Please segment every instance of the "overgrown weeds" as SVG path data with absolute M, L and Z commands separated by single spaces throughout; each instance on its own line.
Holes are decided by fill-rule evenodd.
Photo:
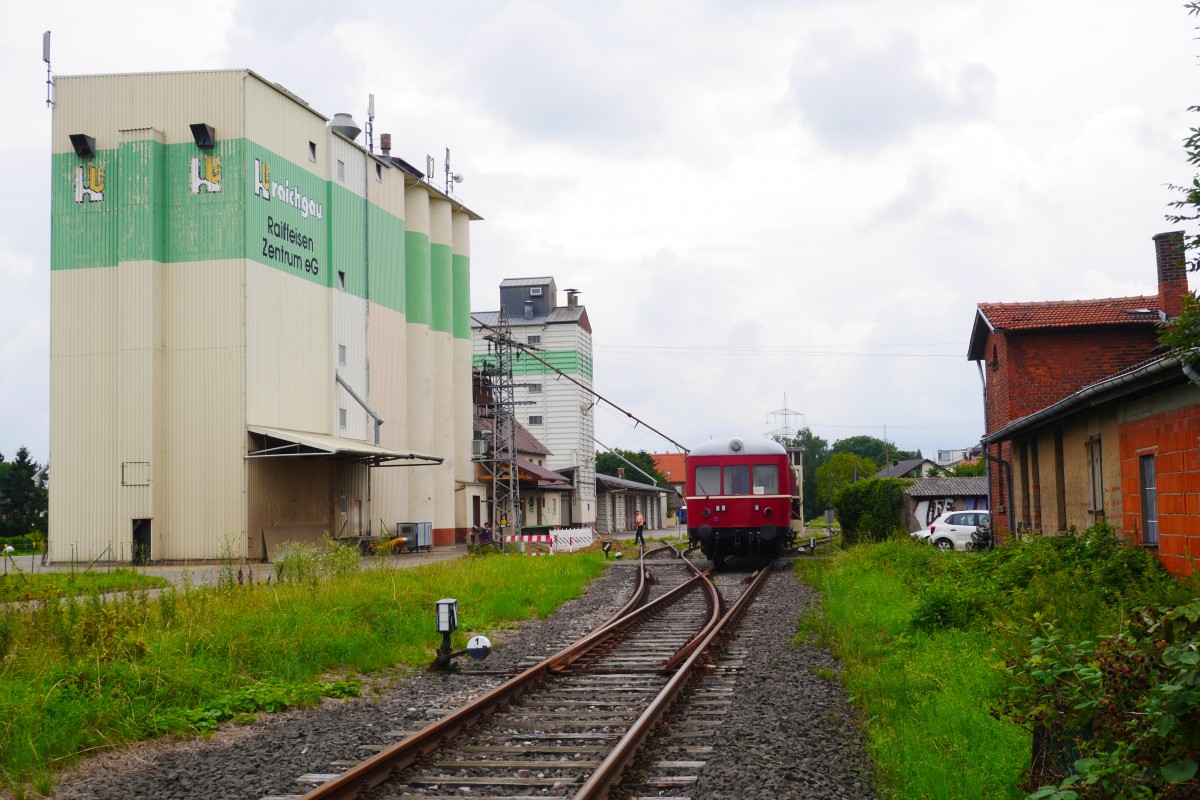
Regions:
M 1082 719 L 1074 705 L 1091 701 L 1074 692 L 1094 678 L 1111 689 L 1133 668 L 1128 637 L 1134 608 L 1159 608 L 1158 615 L 1178 614 L 1176 604 L 1195 600 L 1195 586 L 1171 578 L 1150 553 L 1122 541 L 1110 527 L 1100 526 L 1071 536 L 1040 538 L 979 553 L 945 553 L 904 539 L 851 548 L 832 562 L 803 564 L 805 577 L 823 590 L 820 635 L 846 664 L 842 679 L 864 712 L 870 750 L 880 767 L 884 792 L 894 797 L 1020 797 L 1051 773 L 1059 778 L 1043 797 L 1150 796 L 1113 794 L 1113 780 L 1092 791 L 1081 786 L 1128 768 L 1130 749 L 1096 733 L 1104 702 Z M 1066 734 L 1048 747 L 1080 756 L 1059 757 L 1058 772 L 1028 774 L 1033 748 L 1029 729 L 1046 730 L 1046 726 Z M 1135 700 L 1124 689 L 1108 696 L 1124 726 L 1150 718 L 1149 708 L 1171 692 Z M 1157 775 L 1184 776 L 1194 756 L 1158 740 Z M 1095 642 L 1104 642 L 1112 675 L 1101 675 Z M 1166 666 L 1147 641 L 1141 663 Z M 1144 675 L 1147 686 L 1165 686 L 1157 673 Z M 1191 656 L 1180 650 L 1174 681 Z M 1185 729 L 1178 720 L 1161 724 L 1178 732 Z M 1185 797 L 1176 786 L 1163 797 Z M 1154 777 L 1143 765 L 1140 776 Z M 1128 742 L 1133 727 L 1122 730 Z
M 315 703 L 322 697 L 349 697 L 359 692 L 360 676 L 386 669 L 426 665 L 441 642 L 431 623 L 436 599 L 451 596 L 459 600 L 459 632 L 454 635 L 455 649 L 462 649 L 469 634 L 507 627 L 532 616 L 545 617 L 603 570 L 603 554 L 558 555 L 553 558 L 462 559 L 403 570 L 358 570 L 358 551 L 338 545 L 316 555 L 306 551 L 298 559 L 306 566 L 281 584 L 227 582 L 217 587 L 173 586 L 152 597 L 143 591 L 105 597 L 97 593 L 2 607 L 0 618 L 0 783 L 18 794 L 49 786 L 54 770 L 69 765 L 83 753 L 157 735 L 200 735 L 227 721 L 246 722 L 263 713 Z

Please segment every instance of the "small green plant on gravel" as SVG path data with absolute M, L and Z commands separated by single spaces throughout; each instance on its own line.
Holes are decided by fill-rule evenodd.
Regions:
M 226 534 L 222 539 L 219 551 L 218 560 L 219 568 L 217 582 L 218 589 L 225 594 L 230 594 L 238 588 L 237 574 L 238 568 L 238 558 L 235 554 L 232 534 Z

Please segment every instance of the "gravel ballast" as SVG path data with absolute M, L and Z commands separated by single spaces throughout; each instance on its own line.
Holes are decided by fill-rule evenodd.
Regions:
M 399 673 L 374 678 L 360 699 L 327 701 L 317 708 L 267 715 L 251 725 L 225 725 L 207 740 L 150 742 L 109 751 L 83 761 L 64 774 L 55 797 L 65 800 L 206 800 L 300 795 L 313 787 L 298 781 L 301 775 L 337 772 L 345 768 L 333 762 L 360 761 L 500 683 L 501 675 L 473 674 L 469 663 L 457 674 Z M 736 708 L 717 738 L 720 743 L 697 785 L 686 793 L 694 798 L 871 798 L 869 766 L 858 737 L 853 713 L 835 676 L 837 662 L 816 647 L 792 645 L 797 620 L 815 600 L 815 592 L 781 569 L 763 590 L 756 607 L 770 610 L 755 617 L 755 640 L 738 681 Z M 491 672 L 514 671 L 541 660 L 606 620 L 626 599 L 638 572 L 630 565 L 614 565 L 585 592 L 546 620 L 530 622 L 491 637 L 500 646 L 477 668 Z

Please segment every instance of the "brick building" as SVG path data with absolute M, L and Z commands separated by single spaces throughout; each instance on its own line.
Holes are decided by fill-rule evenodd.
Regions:
M 1200 390 L 1187 379 L 1177 358 L 1158 353 L 1157 324 L 1180 313 L 1182 295 L 1188 291 L 1182 231 L 1155 235 L 1159 293 L 1148 296 L 1039 303 L 979 304 L 967 357 L 978 363 L 985 382 L 986 425 L 985 450 L 990 462 L 990 489 L 995 522 L 1000 530 L 1058 533 L 1106 520 L 1146 546 L 1158 548 L 1159 558 L 1176 574 L 1191 572 L 1186 557 L 1194 545 L 1200 555 L 1200 451 L 1196 447 L 1200 425 Z

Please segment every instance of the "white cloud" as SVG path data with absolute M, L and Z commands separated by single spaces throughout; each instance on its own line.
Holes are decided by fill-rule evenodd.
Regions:
M 363 124 L 367 94 L 376 94 L 376 133 L 392 132 L 394 153 L 419 164 L 450 147 L 462 199 L 486 218 L 472 228 L 473 309 L 495 309 L 502 278 L 541 273 L 580 290 L 596 333 L 597 389 L 685 445 L 714 434 L 768 431 L 767 413 L 787 403 L 826 439 L 884 431 L 904 449 L 963 446 L 983 431 L 977 373 L 963 356 L 976 303 L 1145 293 L 1154 291 L 1153 234 L 1166 229 L 1167 184 L 1191 179 L 1180 145 L 1196 95 L 1193 22 L 1181 8 L 1116 2 L 1014 0 L 1001 15 L 981 0 L 810 2 L 502 2 L 490 4 L 216 2 L 198 16 L 191 7 L 115 1 L 102 13 L 72 0 L 43 8 L 11 8 L 0 54 L 5 122 L 0 168 L 11 191 L 0 193 L 0 251 L 5 289 L 0 295 L 3 368 L 0 449 L 5 454 L 46 439 L 50 114 L 45 110 L 41 31 L 54 29 L 56 70 L 63 73 L 249 67 L 286 86 L 326 115 L 348 110 Z M 620 414 L 597 412 L 598 438 L 613 446 L 664 449 L 664 441 Z

